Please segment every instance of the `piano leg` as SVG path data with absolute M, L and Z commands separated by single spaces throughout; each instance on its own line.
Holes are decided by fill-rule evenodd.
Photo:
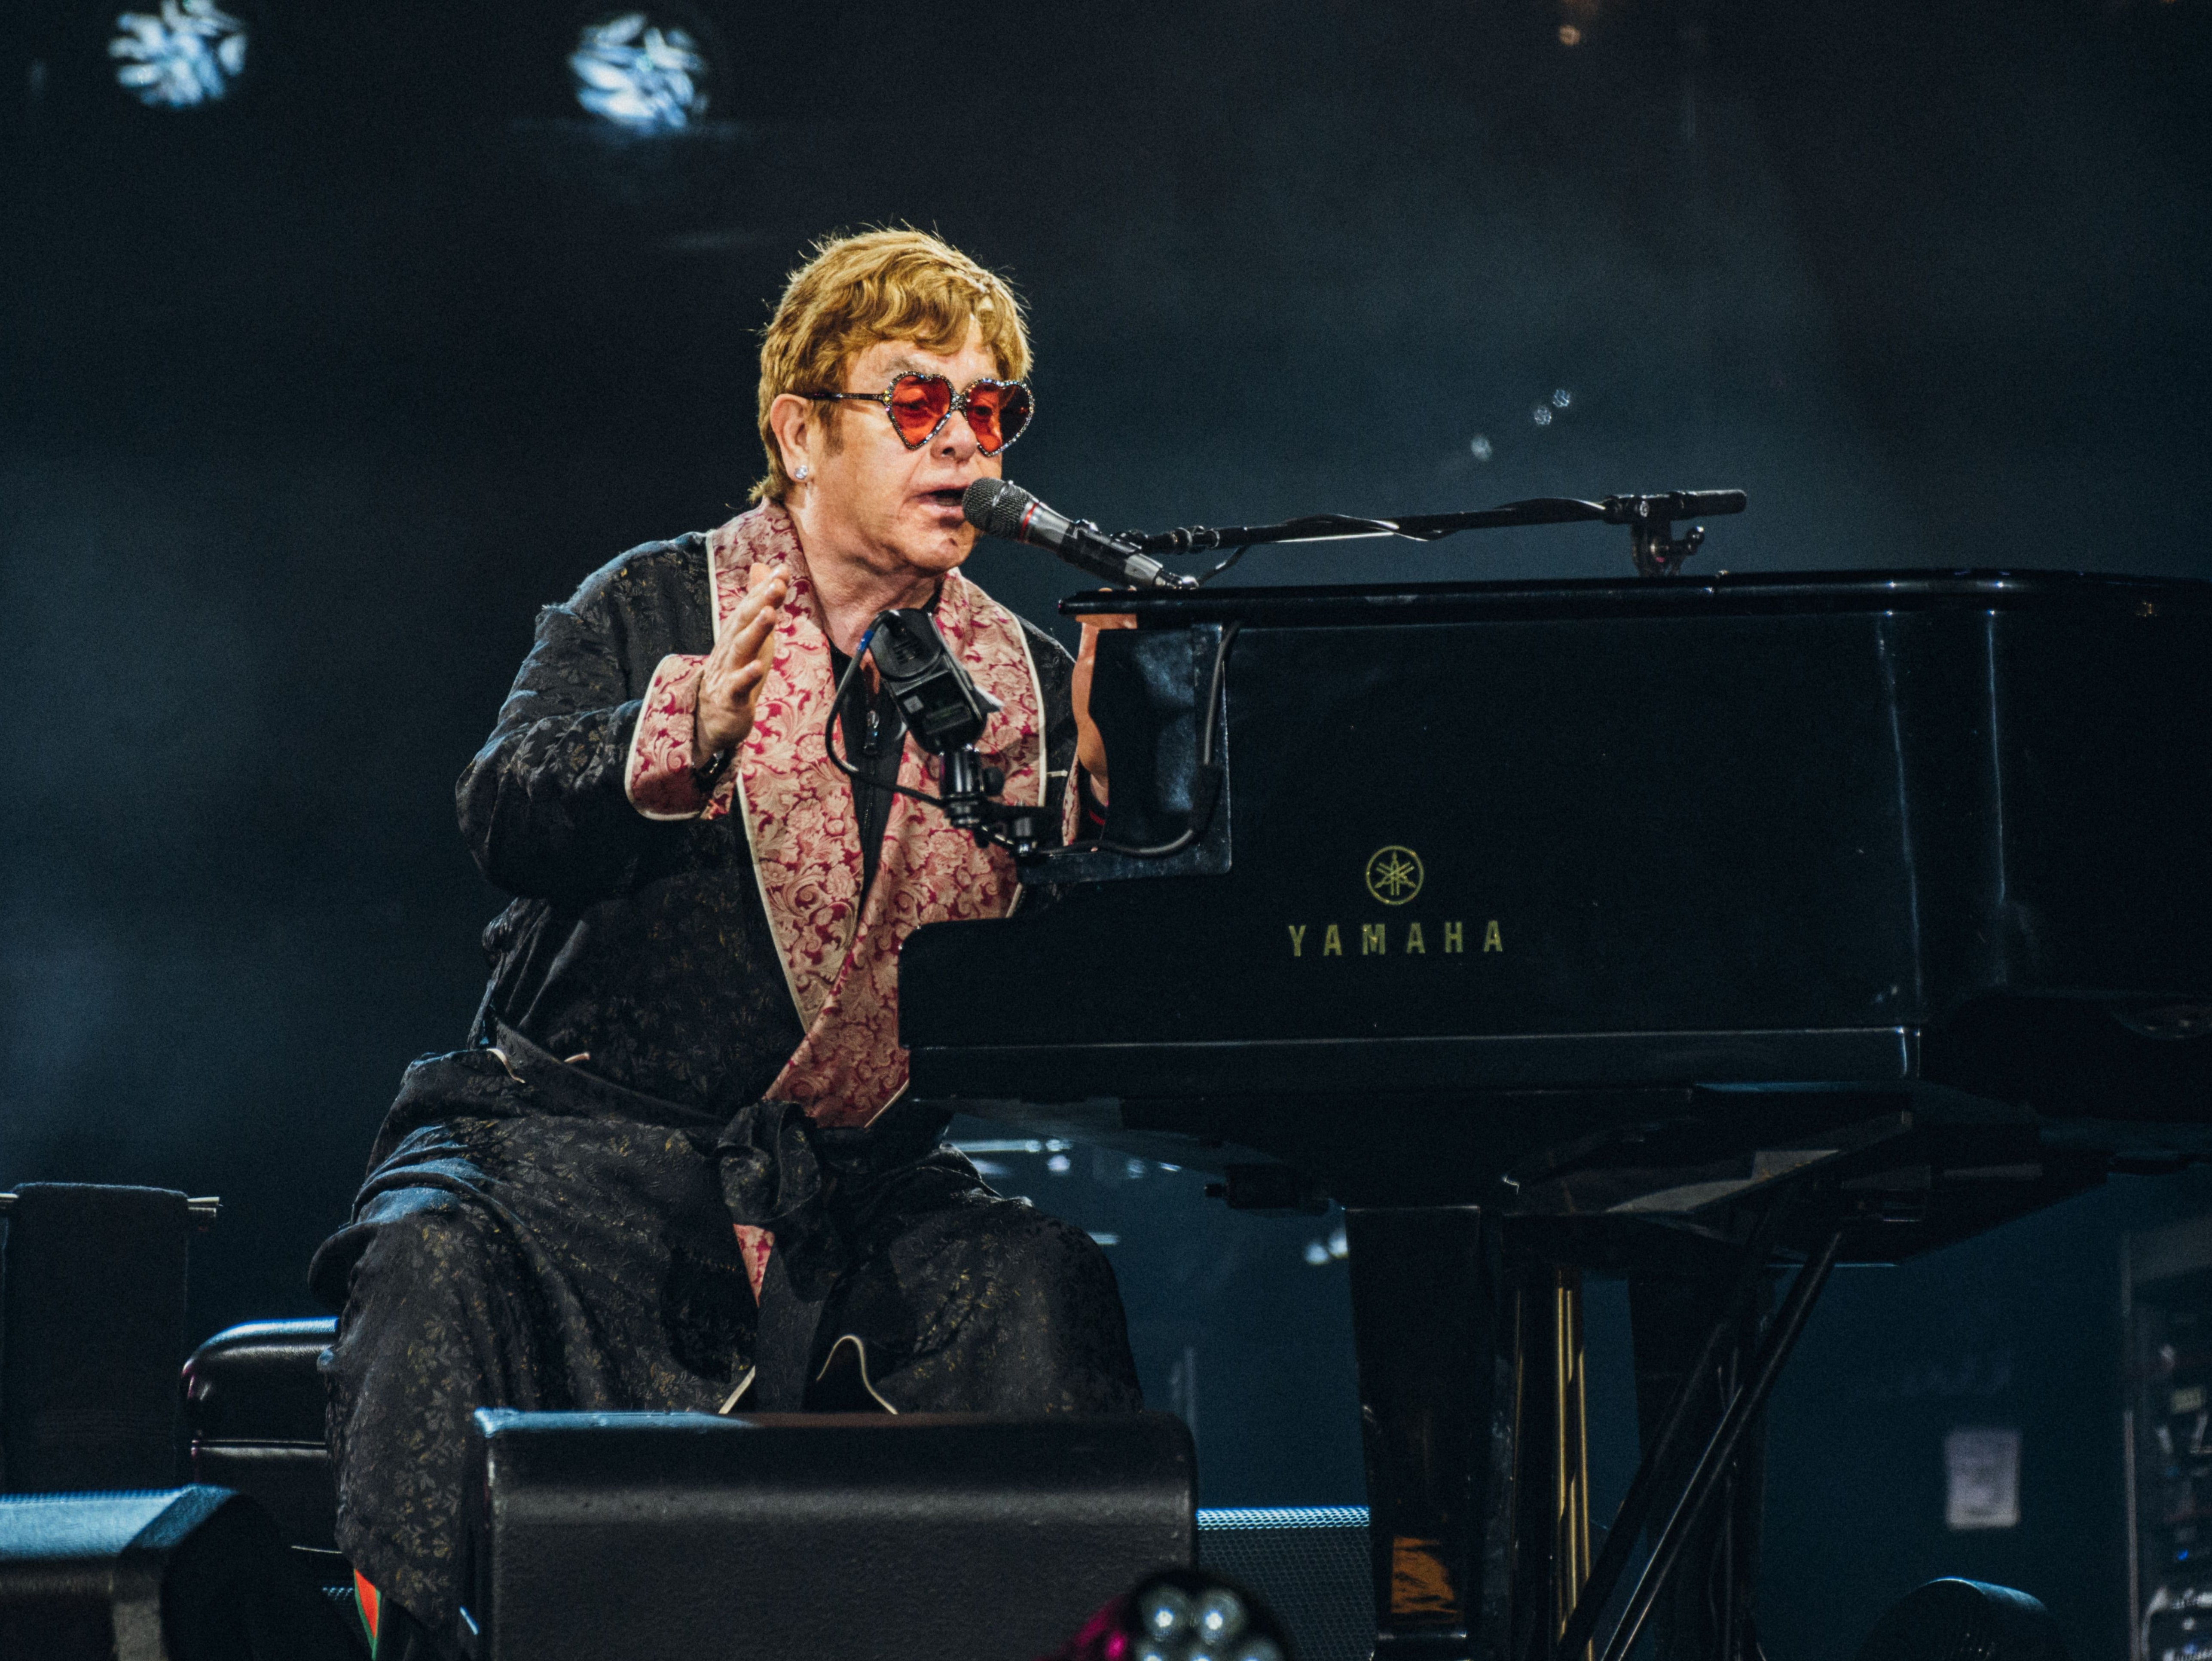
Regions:
M 1362 1414 L 1377 1628 L 1376 1661 L 1506 1661 L 1510 1639 L 1515 1308 L 1495 1220 L 1479 1207 L 1347 1209 L 1350 1277 Z

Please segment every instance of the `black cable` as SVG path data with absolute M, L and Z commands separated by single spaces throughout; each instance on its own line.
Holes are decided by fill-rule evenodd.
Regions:
M 1202 718 L 1198 770 L 1194 780 L 1194 794 L 1198 788 L 1197 781 L 1213 772 L 1213 734 L 1223 692 L 1225 663 L 1231 646 L 1241 628 L 1241 620 L 1225 624 L 1214 656 Z M 1134 847 L 1099 840 L 1070 845 L 1060 851 L 1063 854 L 1106 852 L 1137 858 L 1163 858 L 1183 850 L 1196 840 L 1205 828 L 1200 818 L 1210 821 L 1212 810 L 1218 803 L 1218 792 L 1215 800 L 1206 803 L 1203 817 L 1194 800 L 1190 821 L 1180 836 L 1169 842 L 1148 847 Z
M 878 783 L 840 754 L 836 741 L 836 727 L 846 697 L 868 648 L 874 631 L 873 625 L 862 636 L 842 675 L 836 681 L 823 733 L 824 750 L 830 759 L 849 777 L 866 785 Z M 942 799 L 907 788 L 893 780 L 887 786 L 893 792 L 942 810 L 945 806 Z
M 1224 559 L 1195 579 L 1196 585 L 1202 587 L 1233 567 L 1249 550 L 1252 544 L 1239 545 Z
M 1200 735 L 1198 776 L 1202 778 L 1214 771 L 1214 727 L 1222 703 L 1226 660 L 1232 643 L 1242 626 L 1239 620 L 1224 624 L 1211 669 Z M 865 783 L 874 782 L 840 753 L 836 739 L 836 723 L 853 680 L 867 650 L 874 631 L 872 627 L 862 636 L 843 673 L 836 683 L 823 732 L 824 751 L 836 767 L 852 779 Z M 1062 848 L 1061 853 L 1109 852 L 1138 858 L 1164 858 L 1189 846 L 1200 835 L 1216 802 L 1207 801 L 1202 816 L 1195 801 L 1191 822 L 1176 839 L 1146 849 L 1100 840 Z M 944 811 L 947 805 L 943 800 L 894 782 L 888 787 L 896 793 Z M 1242 545 L 1207 578 L 1233 563 L 1246 550 Z

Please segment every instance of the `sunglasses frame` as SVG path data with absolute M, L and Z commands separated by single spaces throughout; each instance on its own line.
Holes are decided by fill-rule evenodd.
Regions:
M 956 392 L 950 405 L 929 432 L 918 440 L 908 441 L 898 426 L 892 409 L 895 390 L 902 380 L 937 380 L 951 387 L 950 377 L 921 371 L 902 371 L 879 394 L 853 392 L 804 392 L 798 395 L 816 401 L 866 401 L 882 406 L 901 444 L 910 451 L 921 449 L 933 441 L 956 413 L 966 413 L 969 395 L 976 387 L 1018 388 L 1029 396 L 1030 409 L 1020 429 L 994 449 L 983 447 L 978 436 L 979 453 L 994 458 L 1011 447 L 1033 423 L 1038 402 L 1034 389 L 1025 380 L 1004 380 L 993 377 L 981 377 Z

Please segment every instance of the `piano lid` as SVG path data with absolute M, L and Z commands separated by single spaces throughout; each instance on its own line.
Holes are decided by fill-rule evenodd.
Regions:
M 1617 578 L 1229 587 L 1182 593 L 1101 590 L 1069 596 L 1059 604 L 1065 615 L 1130 614 L 1146 629 L 1237 621 L 1283 628 L 1568 618 L 1765 615 L 1803 612 L 2051 610 L 2212 610 L 2212 582 L 2192 579 L 2150 578 L 2069 571 L 1900 569 L 1837 572 L 1717 572 L 1662 579 Z

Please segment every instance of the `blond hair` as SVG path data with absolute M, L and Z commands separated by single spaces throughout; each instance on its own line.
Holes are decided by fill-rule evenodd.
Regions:
M 1030 370 L 1030 350 L 1019 302 L 1006 281 L 935 236 L 910 229 L 883 229 L 822 240 L 807 263 L 793 274 L 763 337 L 757 423 L 769 470 L 751 489 L 750 501 L 781 501 L 793 484 L 769 423 L 770 406 L 783 393 L 842 390 L 842 374 L 854 356 L 881 340 L 910 341 L 933 352 L 956 352 L 966 343 L 971 322 L 977 326 L 1003 379 L 1022 379 Z

